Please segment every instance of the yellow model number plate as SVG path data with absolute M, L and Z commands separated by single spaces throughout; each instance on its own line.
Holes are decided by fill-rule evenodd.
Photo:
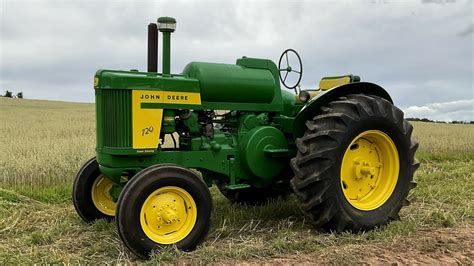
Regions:
M 163 115 L 163 109 L 153 108 L 147 108 L 145 109 L 141 107 L 141 103 L 152 103 L 175 104 L 201 104 L 200 93 L 188 92 L 156 91 L 144 90 L 132 90 L 132 125 L 133 149 L 154 149 L 158 147 L 160 133 Z

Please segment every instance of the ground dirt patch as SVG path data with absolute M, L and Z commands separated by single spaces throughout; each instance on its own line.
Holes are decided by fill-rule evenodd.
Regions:
M 354 264 L 400 264 L 404 265 L 423 264 L 427 265 L 442 264 L 472 264 L 474 260 L 474 228 L 470 227 L 460 227 L 456 228 L 430 229 L 428 228 L 421 230 L 409 237 L 401 237 L 388 242 L 356 244 L 350 244 L 332 247 L 310 254 L 298 254 L 286 255 L 269 259 L 258 259 L 242 261 L 238 261 L 237 263 L 248 264 L 270 263 L 281 264 L 299 264 L 330 263 L 343 264 L 347 263 Z M 235 261 L 224 261 L 224 263 L 236 263 Z

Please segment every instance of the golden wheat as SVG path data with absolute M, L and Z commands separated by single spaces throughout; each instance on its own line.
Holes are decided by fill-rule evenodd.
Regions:
M 94 106 L 89 104 L 26 100 L 0 98 L 1 121 L 0 132 L 0 145 L 2 151 L 0 155 L 0 187 L 40 187 L 54 185 L 70 184 L 76 172 L 86 159 L 94 156 L 95 131 Z
M 95 138 L 95 127 L 94 104 L 89 104 L 4 98 L 0 97 L 0 116 L 1 120 L 0 133 L 0 187 L 9 188 L 30 188 L 71 185 L 76 172 L 86 160 L 94 156 Z M 414 139 L 420 143 L 419 153 L 434 156 L 441 156 L 447 154 L 451 156 L 463 155 L 472 156 L 474 148 L 474 125 L 455 125 L 414 122 Z
M 429 154 L 433 156 L 464 156 L 462 155 L 472 156 L 474 151 L 474 125 L 470 124 L 447 124 L 439 123 L 417 122 L 412 122 L 413 126 L 414 126 L 413 137 L 415 141 L 419 142 L 419 152 Z

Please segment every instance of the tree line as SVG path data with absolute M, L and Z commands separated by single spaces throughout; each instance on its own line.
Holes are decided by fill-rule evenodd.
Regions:
M 12 98 L 16 98 L 23 99 L 23 92 L 19 92 L 15 95 L 14 96 L 13 92 L 6 90 L 4 95 L 2 95 L 3 97 Z
M 411 121 L 427 122 L 436 123 L 442 123 L 461 124 L 474 124 L 474 121 L 454 121 L 448 122 L 442 121 L 432 120 L 425 118 L 406 118 L 406 120 Z M 16 98 L 23 99 L 23 92 L 19 92 L 15 95 L 14 96 L 13 92 L 6 90 L 4 95 L 2 95 L 3 97 L 12 98 Z
M 456 120 L 449 122 L 444 121 L 432 120 L 425 118 L 406 118 L 406 120 L 411 121 L 427 122 L 436 123 L 441 123 L 458 124 L 474 124 L 474 121 L 458 121 Z

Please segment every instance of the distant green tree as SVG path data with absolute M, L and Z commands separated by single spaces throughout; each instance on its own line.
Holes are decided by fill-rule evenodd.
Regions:
M 22 99 L 23 99 L 23 92 L 18 92 L 16 96 L 17 98 Z
M 7 90 L 5 93 L 4 97 L 12 98 L 13 97 L 13 93 Z

